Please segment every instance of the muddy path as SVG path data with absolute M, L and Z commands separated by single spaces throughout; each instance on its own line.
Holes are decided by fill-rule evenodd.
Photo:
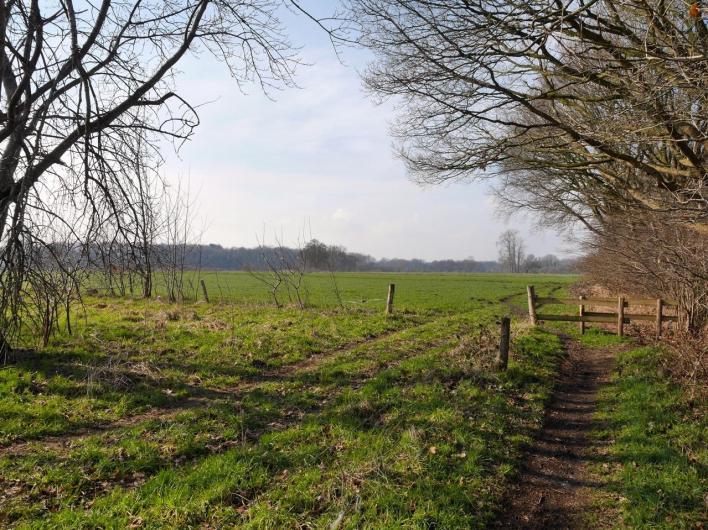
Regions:
M 588 348 L 568 339 L 563 339 L 567 355 L 562 364 L 553 396 L 547 408 L 543 428 L 526 452 L 524 465 L 509 493 L 495 527 L 518 529 L 576 529 L 587 528 L 590 520 L 593 528 L 613 527 L 614 517 L 611 513 L 596 514 L 595 502 L 607 493 L 608 484 L 592 470 L 592 463 L 602 463 L 606 458 L 606 446 L 590 434 L 599 426 L 595 417 L 599 389 L 610 381 L 617 347 Z

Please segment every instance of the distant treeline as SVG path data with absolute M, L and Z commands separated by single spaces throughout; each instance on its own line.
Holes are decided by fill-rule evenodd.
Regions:
M 247 270 L 262 271 L 268 269 L 268 263 L 301 261 L 307 270 L 315 271 L 366 272 L 505 272 L 497 261 L 477 261 L 473 259 L 454 260 L 450 259 L 429 261 L 418 259 L 377 259 L 369 255 L 351 252 L 340 246 L 328 245 L 313 239 L 302 248 L 274 247 L 265 246 L 254 248 L 227 248 L 217 244 L 199 245 L 186 245 L 185 250 L 185 269 L 220 270 Z M 549 273 L 566 273 L 575 272 L 576 261 L 571 259 L 560 259 L 553 255 L 538 257 L 529 254 L 525 260 L 522 272 Z M 157 245 L 157 253 L 169 253 L 169 248 L 163 245 Z

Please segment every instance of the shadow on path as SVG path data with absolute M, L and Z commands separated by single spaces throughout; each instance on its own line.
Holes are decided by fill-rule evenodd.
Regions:
M 607 484 L 591 474 L 587 466 L 593 463 L 610 462 L 600 447 L 601 442 L 591 438 L 591 432 L 601 426 L 594 418 L 599 387 L 609 382 L 616 350 L 611 347 L 597 348 L 584 348 L 574 341 L 564 339 L 567 356 L 562 364 L 555 391 L 547 410 L 543 428 L 527 452 L 525 462 L 516 483 L 507 496 L 505 508 L 496 524 L 496 528 L 531 529 L 563 529 L 584 527 L 584 516 L 596 495 L 607 488 Z

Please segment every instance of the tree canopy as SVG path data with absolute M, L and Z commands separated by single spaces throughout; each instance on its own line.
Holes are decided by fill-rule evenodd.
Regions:
M 707 277 L 702 266 L 708 256 L 708 32 L 700 4 L 690 9 L 684 0 L 522 0 L 491 2 L 480 0 L 351 0 L 351 10 L 359 23 L 360 43 L 374 51 L 376 57 L 365 74 L 366 85 L 376 96 L 400 102 L 400 116 L 394 127 L 399 152 L 415 180 L 434 184 L 453 179 L 495 179 L 498 196 L 510 210 L 526 209 L 536 213 L 543 224 L 566 228 L 578 223 L 593 235 L 592 247 L 615 254 L 612 259 L 636 274 L 635 289 L 651 289 L 652 283 L 705 316 L 708 311 Z

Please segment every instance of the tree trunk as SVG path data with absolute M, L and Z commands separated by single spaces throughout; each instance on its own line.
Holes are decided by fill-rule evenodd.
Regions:
M 11 358 L 12 354 L 12 349 L 9 344 L 5 339 L 1 332 L 0 335 L 0 363 L 4 364 Z

